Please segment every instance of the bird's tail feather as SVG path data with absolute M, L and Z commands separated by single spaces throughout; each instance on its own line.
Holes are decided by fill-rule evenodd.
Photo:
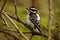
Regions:
M 35 25 L 35 27 L 40 31 L 38 32 L 42 33 L 41 30 L 40 25 Z

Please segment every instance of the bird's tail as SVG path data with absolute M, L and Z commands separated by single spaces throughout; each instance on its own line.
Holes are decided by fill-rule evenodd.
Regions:
M 40 25 L 37 25 L 36 23 L 35 27 L 40 31 L 38 32 L 42 33 L 41 30 L 41 29 Z

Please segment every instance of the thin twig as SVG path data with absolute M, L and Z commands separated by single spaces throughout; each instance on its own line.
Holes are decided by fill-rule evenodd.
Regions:
M 17 17 L 18 20 L 19 18 L 17 12 L 16 0 L 14 0 L 14 1 L 15 13 Z
M 15 35 L 6 31 L 2 30 L 0 30 L 0 32 L 4 33 L 17 39 L 18 40 L 20 39 Z
M 7 0 L 5 0 L 3 5 L 2 6 L 0 10 L 0 17 L 2 20 L 1 14 L 4 8 L 6 3 L 7 3 Z
M 31 35 L 30 40 L 32 40 L 33 36 L 34 35 Z
M 28 40 L 28 39 L 21 31 L 17 26 L 15 23 L 14 21 L 13 23 L 13 21 L 7 14 L 3 13 L 3 15 L 5 15 L 14 26 L 19 33 L 24 37 L 24 39 Z
M 51 28 L 52 24 L 51 26 L 53 18 L 52 6 L 52 0 L 48 0 L 49 7 L 48 5 L 49 9 L 48 7 L 49 11 L 49 16 L 48 27 L 48 40 L 51 40 Z
M 0 13 L 1 15 L 3 8 L 4 10 L 5 5 L 7 1 L 8 0 L 5 0 L 4 3 L 1 8 Z
M 11 28 L 10 27 L 4 18 L 3 14 L 2 16 L 2 20 L 4 24 L 7 28 Z

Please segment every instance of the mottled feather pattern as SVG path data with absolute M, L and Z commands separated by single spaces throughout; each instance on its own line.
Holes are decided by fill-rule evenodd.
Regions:
M 37 28 L 41 33 L 40 28 L 40 22 L 36 19 L 38 18 L 36 14 L 30 14 L 29 16 L 29 20 L 34 24 L 35 28 Z

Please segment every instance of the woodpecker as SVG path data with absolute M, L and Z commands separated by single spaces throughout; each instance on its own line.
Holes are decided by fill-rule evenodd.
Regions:
M 28 10 L 28 18 L 27 16 L 28 25 L 29 25 L 34 29 L 36 29 L 37 28 L 39 32 L 41 32 L 40 25 L 40 18 L 38 14 L 37 13 L 37 9 L 34 7 L 30 7 Z

